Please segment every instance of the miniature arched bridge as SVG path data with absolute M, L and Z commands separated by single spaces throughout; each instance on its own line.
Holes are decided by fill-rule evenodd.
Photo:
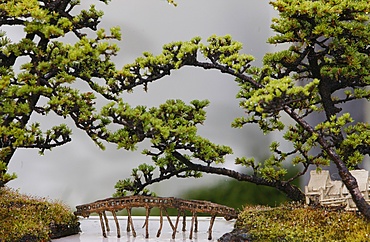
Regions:
M 119 223 L 115 212 L 126 209 L 128 215 L 126 232 L 132 231 L 133 236 L 136 237 L 136 234 L 132 219 L 131 212 L 132 208 L 142 207 L 146 209 L 146 217 L 144 225 L 146 232 L 145 238 L 149 238 L 149 220 L 150 210 L 155 207 L 160 209 L 160 225 L 157 233 L 157 237 L 160 236 L 163 224 L 163 212 L 166 217 L 172 229 L 172 237 L 174 240 L 181 215 L 183 218 L 182 232 L 186 230 L 186 211 L 190 212 L 192 215 L 191 225 L 189 239 L 192 239 L 193 231 L 197 232 L 198 228 L 197 215 L 199 213 L 205 213 L 211 215 L 211 218 L 208 230 L 208 239 L 212 240 L 212 229 L 216 216 L 221 216 L 228 220 L 237 218 L 238 212 L 232 208 L 207 201 L 192 200 L 188 200 L 172 197 L 156 197 L 136 195 L 132 196 L 128 196 L 115 198 L 109 198 L 82 205 L 76 206 L 77 211 L 73 213 L 77 216 L 88 217 L 92 213 L 96 213 L 99 215 L 103 236 L 107 238 L 106 231 L 110 231 L 108 220 L 106 216 L 106 212 L 111 212 L 115 222 L 117 230 L 117 237 L 121 237 Z M 171 220 L 167 211 L 168 208 L 176 209 L 178 213 L 175 224 Z

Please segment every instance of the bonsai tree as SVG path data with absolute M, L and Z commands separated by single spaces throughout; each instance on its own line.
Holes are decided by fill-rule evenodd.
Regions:
M 68 0 L 49 1 L 45 0 L 19 0 L 17 1 L 1 1 L 0 6 L 1 15 L 0 26 L 11 27 L 24 35 L 18 40 L 13 40 L 7 37 L 5 30 L 0 33 L 0 70 L 1 74 L 0 85 L 0 178 L 0 187 L 10 180 L 15 178 L 15 174 L 6 174 L 8 165 L 17 149 L 24 148 L 39 148 L 40 153 L 65 144 L 71 141 L 71 129 L 64 124 L 57 125 L 47 130 L 42 130 L 39 123 L 30 123 L 30 115 L 40 115 L 47 116 L 51 111 L 62 118 L 71 118 L 77 127 L 84 130 L 98 145 L 103 147 L 96 137 L 103 134 L 104 121 L 98 120 L 95 107 L 95 95 L 100 95 L 109 100 L 117 100 L 120 90 L 110 90 L 108 86 L 98 83 L 109 83 L 117 71 L 110 58 L 118 52 L 118 47 L 107 40 L 120 40 L 120 33 L 118 28 L 111 28 L 111 34 L 106 34 L 104 30 L 97 27 L 103 14 L 92 5 L 89 10 L 83 10 L 74 16 L 72 12 L 80 1 Z M 84 82 L 91 88 L 91 92 L 82 92 L 71 85 L 75 82 Z M 64 43 L 66 34 L 74 38 L 74 43 Z M 94 33 L 94 37 L 88 38 L 89 31 Z
M 152 158 L 154 164 L 144 164 L 133 170 L 132 177 L 116 182 L 117 196 L 124 195 L 126 191 L 148 193 L 146 189 L 148 185 L 174 177 L 200 177 L 202 172 L 223 175 L 240 180 L 273 187 L 285 193 L 293 200 L 303 200 L 304 195 L 300 189 L 292 185 L 292 181 L 305 174 L 310 166 L 318 168 L 334 163 L 343 182 L 348 189 L 360 212 L 370 219 L 369 205 L 364 199 L 358 187 L 356 180 L 349 171 L 356 168 L 369 153 L 369 124 L 353 120 L 350 113 L 342 111 L 341 106 L 345 103 L 369 99 L 369 45 L 369 16 L 370 6 L 368 1 L 306 0 L 278 0 L 270 2 L 279 13 L 279 18 L 273 19 L 272 29 L 277 33 L 267 41 L 275 45 L 287 43 L 291 45 L 285 50 L 266 54 L 262 68 L 252 67 L 253 56 L 239 53 L 243 46 L 228 36 L 221 37 L 211 36 L 204 45 L 198 37 L 186 42 L 175 42 L 165 45 L 161 54 L 156 56 L 146 52 L 132 64 L 126 65 L 117 81 L 117 90 L 142 84 L 146 88 L 149 83 L 185 66 L 199 67 L 205 70 L 214 69 L 229 75 L 239 83 L 240 89 L 238 97 L 246 115 L 235 120 L 232 126 L 238 128 L 248 124 L 255 124 L 264 132 L 281 131 L 284 139 L 291 144 L 292 150 L 286 151 L 280 150 L 278 142 L 271 142 L 271 157 L 262 161 L 257 161 L 253 158 L 236 158 L 236 163 L 249 169 L 246 173 L 228 169 L 218 165 L 224 161 L 224 157 L 232 152 L 231 148 L 213 143 L 197 134 L 196 126 L 203 123 L 205 116 L 204 108 L 208 105 L 208 101 L 194 101 L 187 105 L 179 100 L 170 100 L 157 108 L 137 107 L 133 108 L 123 102 L 113 103 L 103 108 L 101 115 L 111 122 L 117 125 L 117 131 L 109 132 L 107 140 L 127 149 L 134 149 L 136 144 L 146 139 L 151 139 L 151 147 L 142 152 Z M 287 177 L 287 171 L 282 162 L 289 160 L 301 170 L 294 175 Z M 294 125 L 285 125 L 281 119 L 283 115 L 288 117 L 293 121 Z M 318 120 L 316 113 L 323 113 L 322 119 Z M 312 116 L 316 117 L 313 123 Z

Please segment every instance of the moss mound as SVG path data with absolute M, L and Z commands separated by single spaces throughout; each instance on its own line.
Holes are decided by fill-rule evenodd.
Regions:
M 248 231 L 242 236 L 250 238 L 251 241 L 343 241 L 349 241 L 353 242 L 358 241 L 370 241 L 370 223 L 364 219 L 364 217 L 355 212 L 344 211 L 343 209 L 330 209 L 321 207 L 315 208 L 292 203 L 274 208 L 262 206 L 246 207 L 241 213 L 235 225 L 238 230 Z
M 6 187 L 2 187 L 0 190 L 0 233 L 2 237 L 0 241 L 4 242 L 25 241 L 49 241 L 50 239 L 64 236 L 74 234 L 79 232 L 79 224 L 77 218 L 66 205 L 60 202 L 50 201 L 44 198 L 37 198 L 30 196 L 21 194 L 16 191 Z

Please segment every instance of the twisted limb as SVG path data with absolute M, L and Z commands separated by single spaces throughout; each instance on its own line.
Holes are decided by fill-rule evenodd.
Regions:
M 103 211 L 103 215 L 106 227 L 107 232 L 111 231 L 110 230 L 110 229 L 108 221 L 106 214 L 106 213 L 107 212 Z
M 194 228 L 194 232 L 198 232 L 198 224 L 197 215 L 195 212 L 195 221 Z
M 149 221 L 149 216 L 151 208 L 150 207 L 146 207 L 146 217 L 145 222 L 143 226 L 145 226 L 145 229 L 146 233 L 145 238 L 149 238 L 149 223 L 148 219 Z
M 193 231 L 195 219 L 196 215 L 195 212 L 192 212 L 191 229 L 190 227 L 190 231 L 189 238 L 191 240 L 193 235 Z
M 136 236 L 136 231 L 135 231 L 132 219 L 131 212 L 131 208 L 128 208 L 126 209 L 128 214 L 127 228 L 127 232 L 131 232 L 129 231 L 132 230 L 132 233 L 135 238 Z
M 212 240 L 212 229 L 215 219 L 216 215 L 213 215 L 211 218 L 209 227 L 208 232 L 208 240 Z
M 176 219 L 175 226 L 173 230 L 172 237 L 172 239 L 175 239 L 176 232 L 179 221 L 180 213 L 180 211 L 178 211 L 177 218 Z
M 183 232 L 186 231 L 186 213 L 183 209 L 182 213 L 183 211 L 183 223 L 182 230 Z
M 116 213 L 116 211 L 114 210 L 110 211 L 112 212 L 113 217 L 115 221 L 117 232 L 117 238 L 120 238 L 121 236 L 120 232 L 120 228 Z
M 171 220 L 168 213 L 166 208 L 163 208 L 163 210 L 165 213 L 168 221 L 173 231 L 174 229 L 176 232 L 176 229 Z
M 161 207 L 160 210 L 160 227 L 159 228 L 156 236 L 159 237 L 160 236 L 163 225 L 163 212 Z
M 103 237 L 105 237 L 106 239 L 107 236 L 104 223 L 102 216 L 102 212 L 97 213 L 99 214 L 100 221 Z M 104 212 L 103 212 L 104 214 L 106 213 Z
M 172 239 L 175 239 L 175 237 L 177 230 L 177 226 L 178 226 L 181 214 L 183 214 L 184 211 L 182 210 L 178 210 L 177 219 L 176 217 L 175 227 L 174 225 L 173 230 Z M 183 226 L 182 231 L 185 231 L 185 226 L 183 223 Z M 185 220 L 185 215 L 184 218 Z

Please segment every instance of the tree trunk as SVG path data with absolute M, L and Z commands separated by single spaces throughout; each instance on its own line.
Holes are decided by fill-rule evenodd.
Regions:
M 329 156 L 333 159 L 333 161 L 336 165 L 339 172 L 339 174 L 343 182 L 347 188 L 350 194 L 359 211 L 366 217 L 366 219 L 370 220 L 370 206 L 366 201 L 361 192 L 358 186 L 358 184 L 356 180 L 349 171 L 346 165 L 345 164 L 338 155 L 332 148 L 327 148 L 326 151 L 327 151 Z
M 279 180 L 279 184 L 278 182 L 275 187 L 279 190 L 283 192 L 287 195 L 287 197 L 294 201 L 303 202 L 305 199 L 305 194 L 296 186 L 286 182 L 280 182 Z

